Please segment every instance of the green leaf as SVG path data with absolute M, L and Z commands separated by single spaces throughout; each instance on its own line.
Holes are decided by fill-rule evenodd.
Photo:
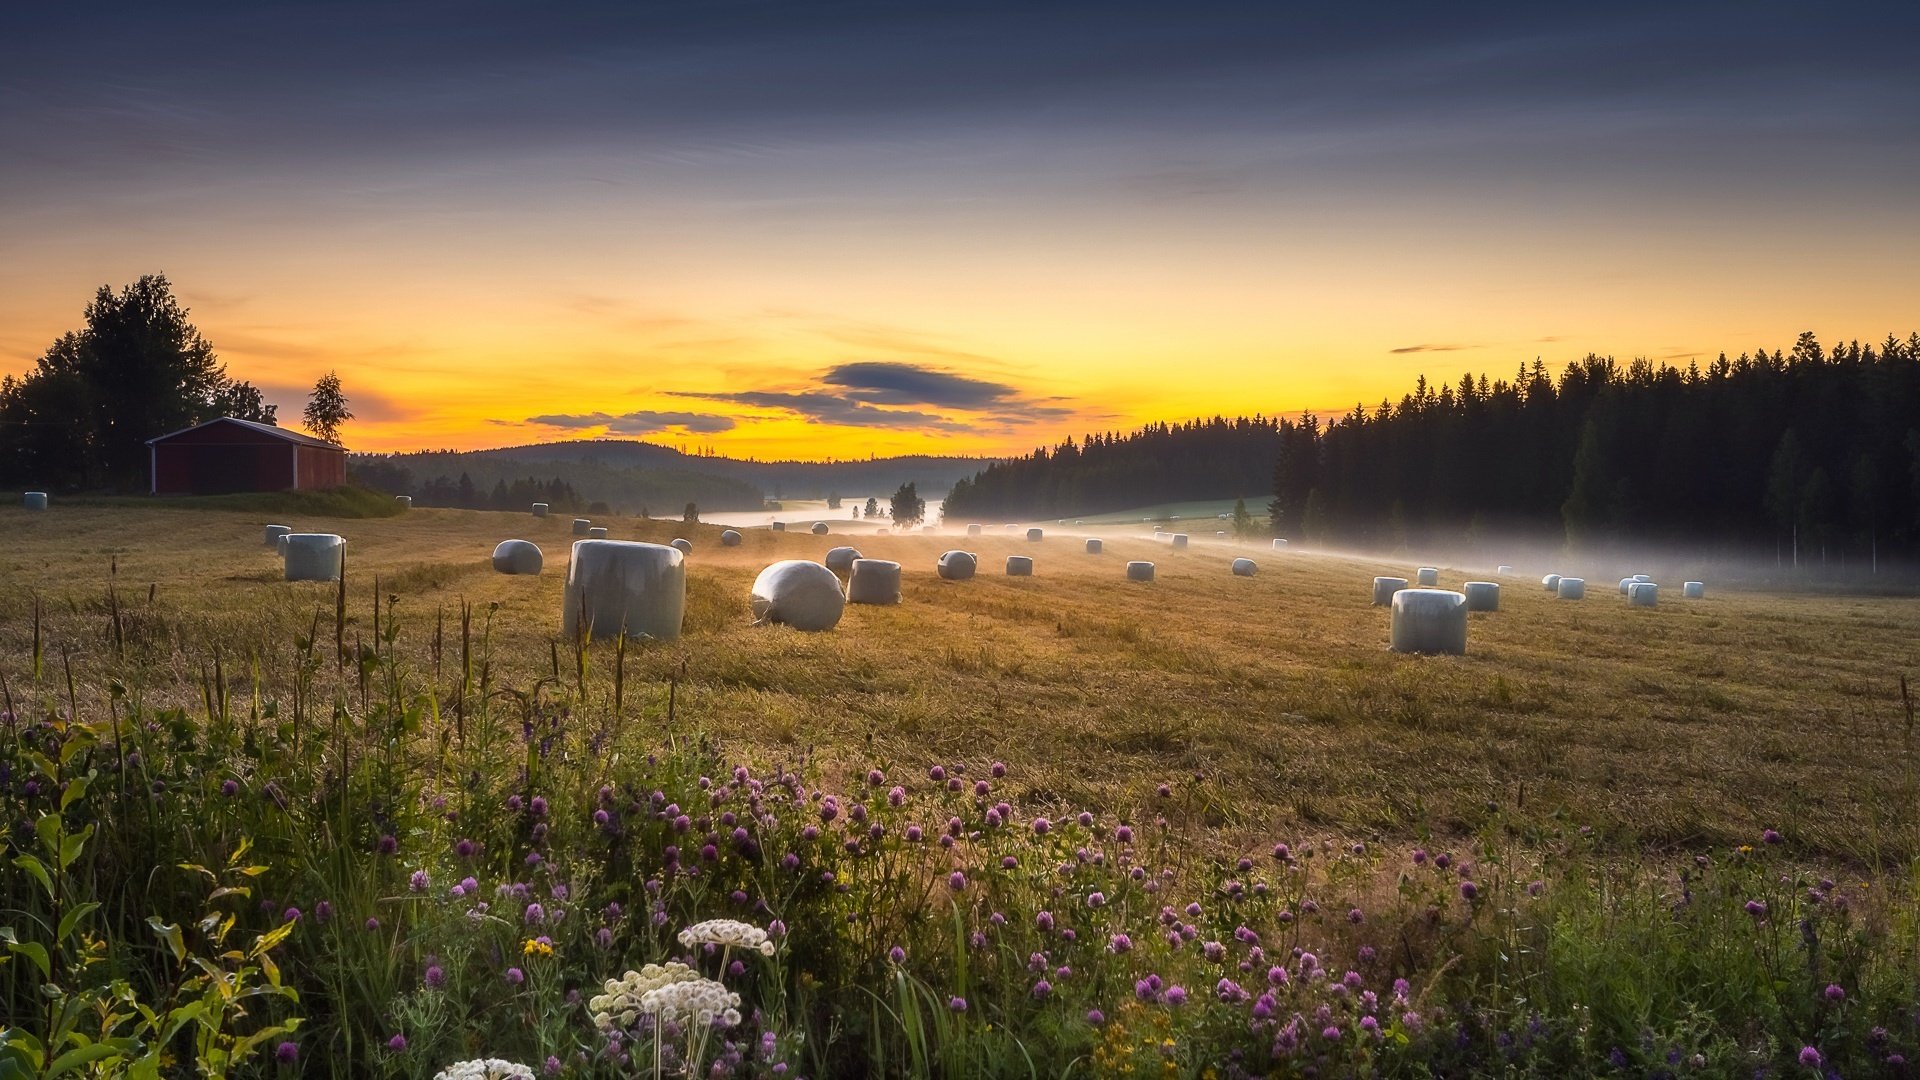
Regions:
M 109 1040 L 71 1050 L 54 1059 L 43 1076 L 49 1078 L 56 1077 L 67 1072 L 75 1071 L 88 1064 L 118 1056 L 124 1056 L 130 1048 L 123 1040 Z
M 68 784 L 62 794 L 60 808 L 62 812 L 66 811 L 73 803 L 84 796 L 93 777 L 93 772 L 87 775 L 76 779 Z
M 44 864 L 36 857 L 29 855 L 23 855 L 15 858 L 12 864 L 30 873 L 40 884 L 49 900 L 53 898 L 54 892 L 52 880 Z
M 147 918 L 148 925 L 167 944 L 177 963 L 185 961 L 185 950 L 183 937 L 179 925 L 166 923 L 158 915 Z
M 55 940 L 62 943 L 68 939 L 79 922 L 101 906 L 99 902 L 90 902 L 80 903 L 67 912 L 62 918 L 58 927 Z
M 49 955 L 44 945 L 37 942 L 8 942 L 7 947 L 10 952 L 25 956 L 39 968 L 43 979 L 50 978 L 51 968 Z
M 45 1059 L 43 1047 L 37 1039 L 22 1031 L 9 1029 L 0 1031 L 0 1080 L 28 1080 L 37 1075 Z
M 85 844 L 94 833 L 94 826 L 90 824 L 79 832 L 67 835 L 60 845 L 60 867 L 63 871 L 70 867 L 80 856 Z
M 36 821 L 34 828 L 43 850 L 50 856 L 57 856 L 59 851 L 59 842 L 63 821 L 59 815 L 44 815 Z

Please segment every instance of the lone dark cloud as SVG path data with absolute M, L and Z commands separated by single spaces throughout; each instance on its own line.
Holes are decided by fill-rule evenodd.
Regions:
M 785 410 L 805 417 L 809 422 L 853 426 L 950 431 L 968 431 L 971 427 L 936 414 L 913 410 L 883 409 L 837 394 L 812 391 L 801 392 L 749 391 L 729 393 L 705 392 L 670 392 L 673 396 L 732 403 L 755 408 Z
M 866 361 L 843 364 L 830 369 L 820 378 L 823 383 L 847 388 L 847 396 L 855 400 L 880 404 L 919 404 L 971 410 L 1001 407 L 1003 403 L 1018 396 L 1016 389 L 1010 386 L 899 362 Z
M 978 430 L 982 425 L 1019 425 L 1075 415 L 1059 398 L 1028 398 L 1015 386 L 900 361 L 859 361 L 836 365 L 820 375 L 817 386 L 795 390 L 727 392 L 673 392 L 674 396 L 726 402 L 755 408 L 785 410 L 805 417 L 811 423 L 957 432 Z M 931 410 L 983 414 L 966 421 Z
M 524 422 L 544 426 L 578 430 L 605 427 L 609 434 L 637 436 L 657 433 L 675 428 L 698 434 L 713 434 L 733 429 L 737 424 L 733 418 L 714 414 L 640 410 L 613 416 L 603 412 L 577 414 L 552 414 L 530 417 Z
M 1426 352 L 1437 352 L 1458 351 L 1474 348 L 1478 346 L 1455 344 L 1419 344 L 1410 346 L 1394 348 L 1390 350 L 1390 354 L 1410 354 Z

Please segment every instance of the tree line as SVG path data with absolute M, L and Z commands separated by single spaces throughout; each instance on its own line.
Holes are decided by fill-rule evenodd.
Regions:
M 349 458 L 348 476 L 351 483 L 374 490 L 411 497 L 415 505 L 466 509 L 526 511 L 534 502 L 546 502 L 554 513 L 608 513 L 607 504 L 589 501 L 580 496 L 572 484 L 559 477 L 543 480 L 534 477 L 496 478 L 490 487 L 476 482 L 467 471 L 456 476 L 436 475 L 418 481 L 410 469 L 379 456 L 355 455 Z
M 1268 489 L 1273 533 L 1310 542 L 1392 549 L 1424 543 L 1456 543 L 1495 533 L 1557 539 L 1585 549 L 1625 543 L 1684 542 L 1733 553 L 1792 552 L 1802 560 L 1852 556 L 1864 561 L 1920 552 L 1920 335 L 1825 348 L 1808 332 L 1786 350 L 1758 350 L 1685 367 L 1588 355 L 1553 377 L 1538 359 L 1509 380 L 1466 375 L 1454 386 L 1420 382 L 1397 401 L 1357 407 L 1332 422 L 1257 417 L 1150 426 L 1130 435 L 1093 436 L 990 467 L 949 493 L 947 508 L 964 515 L 1068 516 Z

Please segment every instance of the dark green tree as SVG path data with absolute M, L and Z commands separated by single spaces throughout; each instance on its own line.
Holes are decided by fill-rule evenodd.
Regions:
M 683 512 L 683 522 L 688 523 L 699 523 L 699 511 L 696 503 L 692 502 L 688 502 L 685 506 Z
M 891 517 L 897 527 L 908 528 L 921 524 L 926 510 L 924 501 L 917 493 L 916 483 L 909 482 L 900 486 L 891 499 Z
M 333 444 L 340 445 L 339 427 L 355 417 L 350 410 L 337 373 L 330 371 L 318 379 L 303 412 L 303 425 L 316 437 Z

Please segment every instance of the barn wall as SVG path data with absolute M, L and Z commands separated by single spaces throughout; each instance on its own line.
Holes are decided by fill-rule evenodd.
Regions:
M 293 478 L 292 444 L 276 441 L 269 443 L 240 443 L 215 440 L 190 441 L 183 437 L 153 446 L 154 489 L 157 494 L 218 494 L 251 491 L 276 491 L 288 489 Z
M 296 448 L 298 458 L 298 489 L 305 490 L 342 487 L 346 482 L 346 455 L 344 450 L 300 446 Z

